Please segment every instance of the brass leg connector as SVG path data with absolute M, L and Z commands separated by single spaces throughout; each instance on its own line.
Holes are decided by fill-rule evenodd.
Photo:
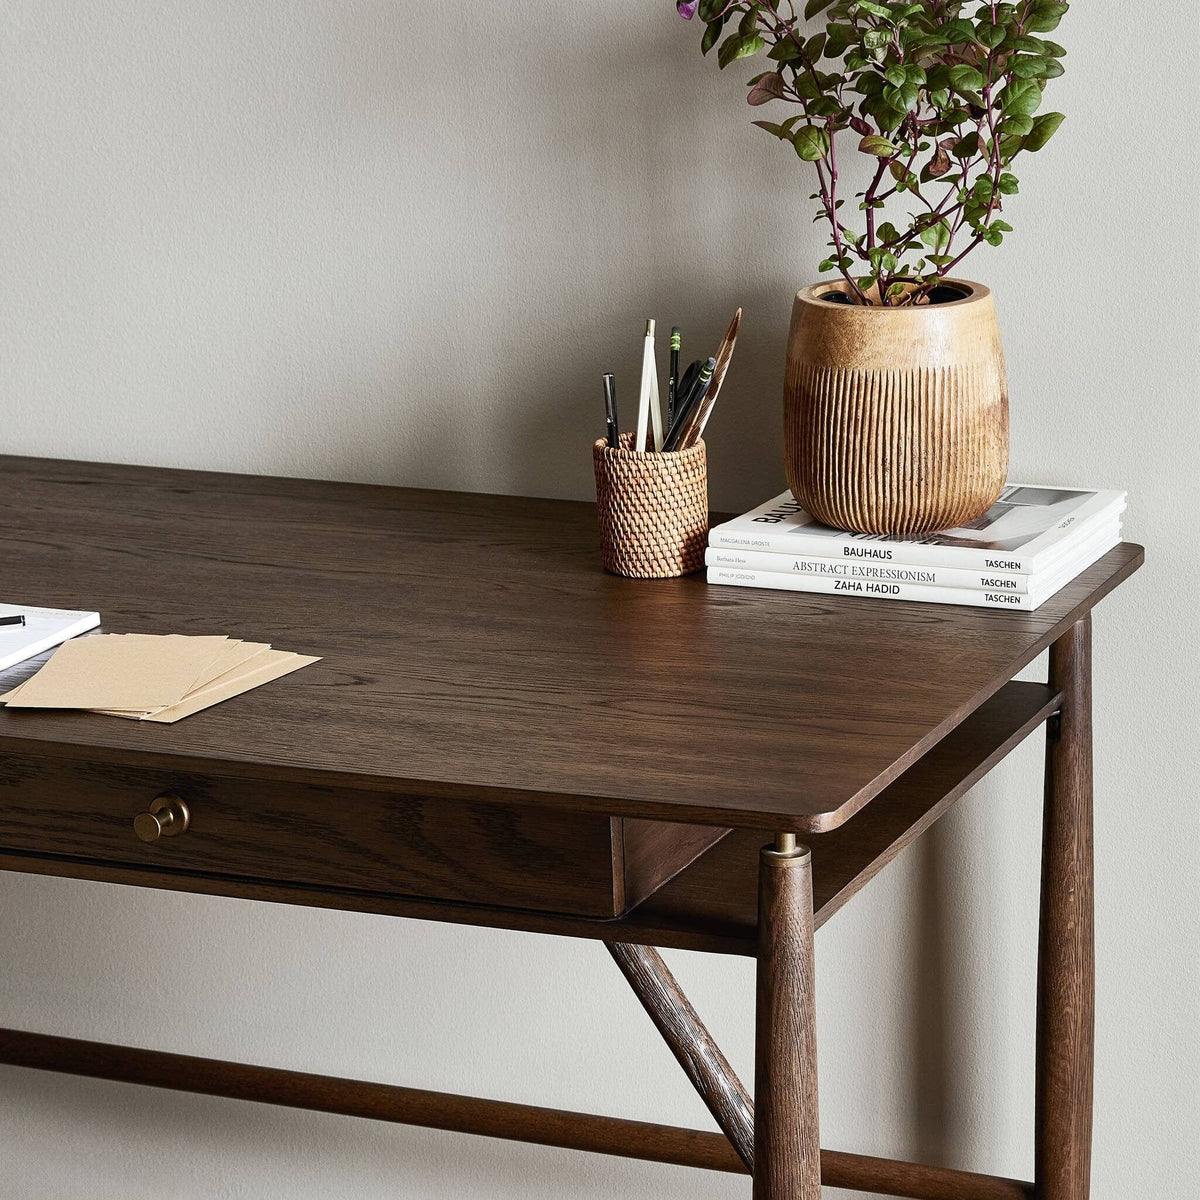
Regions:
M 770 848 L 773 853 L 780 857 L 794 857 L 805 849 L 797 844 L 797 834 L 790 832 L 780 832 L 775 835 L 774 846 Z

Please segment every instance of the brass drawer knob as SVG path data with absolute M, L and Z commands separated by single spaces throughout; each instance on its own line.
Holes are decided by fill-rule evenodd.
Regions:
M 139 839 L 147 843 L 155 841 L 160 837 L 178 836 L 186 831 L 190 822 L 190 815 L 188 807 L 182 798 L 172 793 L 164 793 L 153 800 L 150 805 L 148 811 L 138 814 L 133 821 L 134 832 Z

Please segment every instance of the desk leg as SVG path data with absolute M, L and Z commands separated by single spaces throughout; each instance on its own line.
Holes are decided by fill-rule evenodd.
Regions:
M 821 1200 L 821 1175 L 818 1110 L 811 854 L 790 835 L 780 835 L 774 847 L 764 847 L 760 855 L 758 941 L 753 1200 Z
M 1087 1200 L 1090 1188 L 1094 1035 L 1094 945 L 1091 680 L 1091 622 L 1085 616 L 1051 647 L 1049 682 L 1063 693 L 1061 715 L 1048 726 L 1038 969 L 1035 1164 L 1036 1200 Z

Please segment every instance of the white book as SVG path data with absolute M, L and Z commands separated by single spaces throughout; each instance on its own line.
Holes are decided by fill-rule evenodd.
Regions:
M 1033 611 L 1120 541 L 1118 532 L 1109 543 L 1091 554 L 1090 560 L 1078 566 L 1074 565 L 1049 577 L 1034 591 L 1024 593 L 981 590 L 857 579 L 791 574 L 780 571 L 758 571 L 741 568 L 712 566 L 707 568 L 707 581 L 711 584 L 828 594 L 842 594 L 869 598 L 996 608 L 1013 608 Z
M 99 613 L 38 608 L 0 603 L 0 616 L 25 615 L 25 625 L 0 625 L 0 671 L 5 669 L 54 647 L 99 625 Z
M 1104 524 L 1083 541 L 1068 543 L 1066 551 L 1046 562 L 1037 575 L 1011 571 L 986 571 L 895 562 L 862 561 L 854 558 L 800 556 L 764 551 L 709 547 L 705 554 L 705 565 L 826 578 L 851 579 L 1018 593 L 1040 590 L 1043 580 L 1073 567 L 1077 573 L 1120 541 L 1120 524 L 1114 520 Z
M 1047 564 L 1118 517 L 1125 507 L 1125 493 L 1009 484 L 986 514 L 964 527 L 905 538 L 849 533 L 820 524 L 786 492 L 747 514 L 713 528 L 709 536 L 710 547 L 805 556 L 1031 574 L 1044 570 Z

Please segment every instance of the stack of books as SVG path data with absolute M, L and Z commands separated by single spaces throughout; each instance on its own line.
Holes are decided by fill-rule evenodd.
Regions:
M 711 528 L 706 558 L 708 583 L 935 603 L 1034 610 L 1120 542 L 1125 493 L 1009 484 L 986 514 L 964 527 L 906 538 L 849 533 L 821 525 L 786 492 L 741 517 Z

